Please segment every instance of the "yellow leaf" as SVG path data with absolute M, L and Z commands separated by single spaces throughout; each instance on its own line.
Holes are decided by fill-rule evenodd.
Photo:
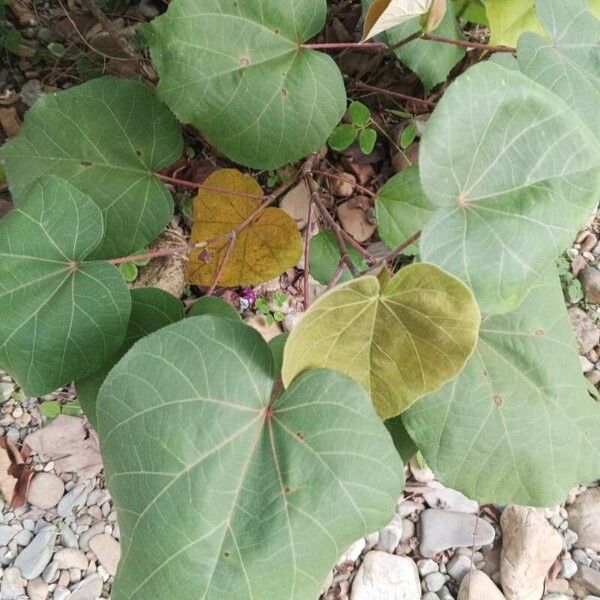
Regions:
M 295 223 L 285 212 L 277 208 L 269 207 L 263 211 L 257 219 L 238 234 L 218 283 L 222 286 L 231 287 L 256 284 L 273 279 L 298 262 L 302 253 L 302 240 Z M 261 200 L 233 195 L 223 192 L 200 190 L 194 202 L 194 221 L 191 238 L 194 243 L 219 239 L 208 244 L 206 248 L 195 251 L 190 255 L 187 271 L 188 283 L 209 287 L 214 281 L 229 245 L 228 234 L 237 228 L 261 206 Z M 263 191 L 254 179 L 234 169 L 223 169 L 210 175 L 204 183 L 208 186 L 230 191 L 234 193 L 261 196 Z

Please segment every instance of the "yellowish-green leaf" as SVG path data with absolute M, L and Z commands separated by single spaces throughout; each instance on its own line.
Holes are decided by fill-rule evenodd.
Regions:
M 439 387 L 459 373 L 474 348 L 480 321 L 479 310 L 470 290 L 459 280 L 431 264 L 409 265 L 388 281 L 369 276 L 346 283 L 324 295 L 312 306 L 291 334 L 285 348 L 282 378 L 286 387 L 301 373 L 312 368 L 326 368 L 341 371 L 356 380 L 369 391 L 376 410 L 382 418 L 389 418 L 406 410 L 416 399 Z
M 486 10 L 491 32 L 490 45 L 504 45 L 512 47 L 516 46 L 519 38 L 524 32 L 534 32 L 545 36 L 546 34 L 538 18 L 536 11 L 535 0 L 486 0 Z M 589 9 L 600 18 L 600 0 L 589 0 Z
M 369 39 L 394 27 L 402 24 L 416 17 L 422 16 L 428 13 L 434 3 L 439 4 L 439 0 L 376 0 L 370 5 L 365 17 L 363 35 L 363 40 Z
M 293 220 L 281 209 L 271 207 L 264 210 L 257 219 L 238 234 L 218 282 L 220 286 L 231 287 L 256 284 L 272 279 L 297 263 L 302 253 L 302 239 Z M 194 222 L 191 239 L 194 243 L 219 239 L 192 253 L 188 265 L 187 278 L 189 283 L 207 287 L 214 282 L 227 251 L 229 243 L 228 234 L 237 228 L 260 207 L 262 200 L 201 189 L 194 203 Z M 243 194 L 261 196 L 263 192 L 256 180 L 234 169 L 224 169 L 214 173 L 204 182 L 207 186 L 230 191 L 234 194 Z

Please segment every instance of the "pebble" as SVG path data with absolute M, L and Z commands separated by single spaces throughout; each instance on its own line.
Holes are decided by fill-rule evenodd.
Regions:
M 95 554 L 99 562 L 106 570 L 108 574 L 113 576 L 116 574 L 117 566 L 121 555 L 120 544 L 111 536 L 106 534 L 102 534 L 92 538 L 89 543 L 90 550 Z
M 360 556 L 366 546 L 366 542 L 365 538 L 361 538 L 349 547 L 346 551 L 340 558 L 337 563 L 338 565 L 342 565 L 346 563 L 354 563 Z
M 438 564 L 434 561 L 430 559 L 422 559 L 417 562 L 418 571 L 422 578 L 429 574 L 437 572 L 439 568 Z
M 472 562 L 468 556 L 460 554 L 455 554 L 449 561 L 446 566 L 448 574 L 452 577 L 452 579 L 458 583 L 460 583 L 465 575 L 471 570 Z
M 27 106 L 31 107 L 42 94 L 43 92 L 42 86 L 40 81 L 36 79 L 29 79 L 22 87 L 20 93 L 21 99 Z
M 58 504 L 57 512 L 60 517 L 65 518 L 70 515 L 79 508 L 85 505 L 89 490 L 87 486 L 80 484 L 75 487 L 65 495 L 62 498 Z
M 27 497 L 29 503 L 38 508 L 47 510 L 56 506 L 64 495 L 64 483 L 60 478 L 53 474 L 44 472 L 40 472 L 33 477 L 29 485 Z
M 79 537 L 79 547 L 85 552 L 90 551 L 89 541 L 94 537 L 100 534 L 103 534 L 105 529 L 105 523 L 103 522 L 94 524 Z
M 101 576 L 97 574 L 93 574 L 84 579 L 73 588 L 70 598 L 70 600 L 94 600 L 101 595 L 103 586 L 103 581 Z
M 30 599 L 31 600 L 46 600 L 49 592 L 49 586 L 42 578 L 37 578 L 32 580 L 27 583 L 27 593 Z
M 572 557 L 575 562 L 588 566 L 590 565 L 592 560 L 590 556 L 582 549 L 577 549 L 577 548 L 572 551 Z
M 71 594 L 69 590 L 64 587 L 60 586 L 57 586 L 54 591 L 53 594 L 53 600 L 65 600 L 70 597 Z
M 301 230 L 305 228 L 308 222 L 308 215 L 311 193 L 306 183 L 303 181 L 288 191 L 280 202 L 280 209 L 287 213 L 295 222 L 298 229 Z
M 439 572 L 431 573 L 425 576 L 423 582 L 423 586 L 424 590 L 434 592 L 438 592 L 445 584 L 446 580 L 444 575 Z
M 589 593 L 600 595 L 600 571 L 584 565 L 580 565 L 579 569 L 571 580 L 583 586 Z
M 487 521 L 475 515 L 438 509 L 427 509 L 420 514 L 420 550 L 423 557 L 432 557 L 441 552 L 451 548 L 489 545 L 495 540 L 495 530 Z
M 141 0 L 138 6 L 138 10 L 142 16 L 148 19 L 152 19 L 159 15 L 160 12 L 156 5 L 150 0 Z
M 67 548 L 79 548 L 79 543 L 76 535 L 73 531 L 69 526 L 65 525 L 61 529 L 59 538 L 62 545 Z
M 573 577 L 577 571 L 578 567 L 576 562 L 571 559 L 564 559 L 561 564 L 561 569 L 559 575 L 565 579 L 569 579 Z
M 379 551 L 371 551 L 365 557 L 354 579 L 350 599 L 354 600 L 421 600 L 421 589 L 417 567 L 413 560 L 407 557 L 394 555 Z
M 83 552 L 79 550 L 71 548 L 65 548 L 60 550 L 55 554 L 53 559 L 59 569 L 71 569 L 73 568 L 83 570 L 87 569 L 88 564 L 88 560 Z
M 30 543 L 34 536 L 32 532 L 27 529 L 23 529 L 16 535 L 14 539 L 19 546 L 26 546 Z
M 52 525 L 46 525 L 35 537 L 27 547 L 22 550 L 15 560 L 14 566 L 18 568 L 25 579 L 34 579 L 42 574 L 52 557 L 55 539 L 57 534 L 57 528 Z
M 14 567 L 5 569 L 1 577 L 0 597 L 4 600 L 19 600 L 25 593 L 24 583 L 19 569 Z
M 6 525 L 2 525 L 0 528 L 0 547 L 7 546 L 12 539 L 18 534 L 18 530 Z
M 439 596 L 436 593 L 432 592 L 425 592 L 422 597 L 422 600 L 439 600 Z
M 396 515 L 390 524 L 380 531 L 379 540 L 376 549 L 381 550 L 392 554 L 400 542 L 402 535 L 402 520 L 400 516 Z

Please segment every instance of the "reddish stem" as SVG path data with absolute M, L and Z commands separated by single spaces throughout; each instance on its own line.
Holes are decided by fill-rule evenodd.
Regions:
M 361 82 L 357 82 L 356 86 L 362 89 L 376 92 L 385 94 L 391 97 L 397 98 L 406 101 L 417 103 L 429 108 L 435 108 L 436 104 L 433 102 L 404 94 L 383 88 L 376 86 L 369 85 Z
M 313 196 L 312 193 L 309 201 L 307 223 L 305 232 L 304 249 L 304 279 L 303 283 L 304 305 L 304 311 L 308 310 L 310 304 L 309 295 L 310 256 L 310 243 L 312 226 L 314 213 L 313 208 Z
M 320 175 L 338 180 L 343 181 L 350 184 L 357 189 L 371 197 L 376 197 L 376 193 L 361 185 L 354 181 L 351 181 L 348 177 L 344 175 L 340 175 L 324 171 L 316 170 L 309 171 L 313 174 Z
M 425 40 L 450 44 L 466 48 L 486 50 L 492 52 L 516 53 L 517 49 L 512 47 L 502 46 L 491 46 L 487 44 L 476 42 L 456 39 L 432 34 L 424 33 L 421 37 Z
M 229 241 L 227 247 L 219 265 L 217 272 L 215 276 L 212 284 L 207 292 L 207 296 L 212 296 L 217 286 L 218 282 L 221 278 L 224 272 L 230 257 L 237 238 L 236 232 L 234 229 L 229 235 Z
M 183 180 L 167 176 L 159 173 L 155 173 L 156 176 L 164 182 L 179 186 L 197 190 L 203 190 L 222 194 L 226 195 L 252 199 L 265 200 L 268 196 L 237 192 L 230 190 Z
M 367 42 L 348 42 L 344 43 L 326 43 L 302 44 L 298 47 L 306 49 L 322 50 L 335 49 L 369 49 L 386 50 L 389 46 L 383 43 Z

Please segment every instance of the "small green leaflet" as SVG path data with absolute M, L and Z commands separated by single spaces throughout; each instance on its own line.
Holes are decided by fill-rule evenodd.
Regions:
M 418 398 L 438 388 L 459 373 L 474 347 L 481 317 L 471 291 L 456 278 L 429 264 L 414 264 L 400 270 L 393 279 L 365 276 L 340 285 L 322 296 L 312 305 L 291 333 L 285 347 L 282 380 L 287 387 L 300 374 L 312 368 L 324 367 L 344 372 L 366 388 L 378 413 L 384 420 L 403 412 Z
M 103 77 L 55 94 L 43 95 L 27 113 L 19 134 L 0 149 L 0 157 L 4 162 L 9 185 L 16 205 L 20 203 L 35 180 L 45 174 L 55 175 L 67 180 L 89 196 L 101 210 L 105 225 L 104 238 L 93 254 L 94 258 L 113 258 L 131 254 L 153 241 L 169 221 L 173 210 L 173 202 L 169 191 L 153 173 L 170 165 L 181 155 L 183 143 L 179 125 L 164 104 L 158 101 L 153 91 L 139 82 Z
M 537 281 L 522 305 L 514 312 L 485 319 L 482 324 L 476 350 L 460 375 L 437 392 L 420 400 L 403 415 L 403 421 L 426 461 L 443 483 L 481 502 L 510 503 L 538 506 L 552 506 L 563 502 L 572 486 L 600 478 L 600 404 L 589 397 L 581 368 L 555 267 L 551 266 Z
M 538 277 L 568 245 L 594 209 L 600 192 L 600 144 L 576 114 L 557 96 L 520 73 L 492 63 L 482 63 L 471 68 L 451 85 L 434 111 L 420 145 L 420 168 L 423 190 L 437 209 L 423 230 L 419 246 L 423 260 L 437 264 L 460 278 L 471 287 L 484 315 L 506 312 L 517 307 Z
M 99 430 L 108 485 L 120 516 L 122 557 L 112 591 L 113 600 L 153 599 L 160 600 L 211 598 L 215 600 L 294 600 L 317 597 L 321 585 L 335 561 L 353 541 L 388 524 L 403 484 L 403 467 L 391 439 L 375 412 L 364 389 L 343 374 L 319 369 L 302 375 L 281 395 L 271 395 L 276 379 L 271 351 L 258 332 L 234 320 L 205 316 L 186 319 L 140 340 L 111 371 L 99 394 Z
M 67 182 L 54 176 L 47 176 L 37 181 L 14 209 L 0 221 L 0 369 L 12 373 L 29 396 L 38 396 L 51 392 L 78 377 L 84 377 L 98 370 L 121 344 L 124 338 L 131 305 L 126 285 L 118 269 L 106 263 L 88 262 L 88 258 L 100 244 L 103 236 L 103 224 L 100 211 L 90 198 Z
M 551 38 L 527 32 L 520 38 L 518 46 L 518 60 L 523 72 L 561 97 L 581 118 L 600 141 L 600 51 L 599 47 L 600 33 L 600 19 L 596 18 L 587 8 L 587 0 L 537 0 L 536 6 L 539 18 Z
M 184 318 L 183 305 L 179 300 L 171 294 L 158 288 L 138 288 L 130 291 L 131 301 L 131 312 L 124 341 L 119 349 L 101 369 L 90 377 L 78 379 L 75 383 L 76 388 L 81 405 L 92 426 L 97 427 L 97 400 L 98 392 L 109 371 L 116 363 L 135 342 L 151 333 Z
M 325 142 L 346 111 L 346 96 L 342 76 L 334 61 L 329 56 L 300 46 L 319 32 L 325 23 L 327 5 L 325 0 L 272 0 L 233 2 L 229 0 L 172 0 L 166 13 L 154 20 L 147 28 L 152 59 L 160 75 L 158 93 L 182 122 L 192 123 L 211 139 L 222 153 L 237 163 L 261 169 L 273 169 L 306 156 Z
M 340 250 L 334 233 L 330 230 L 323 230 L 311 238 L 310 245 L 309 260 L 311 276 L 315 278 L 318 282 L 324 285 L 328 285 L 336 272 L 341 258 Z M 358 271 L 364 271 L 368 269 L 368 265 L 358 251 L 351 247 L 347 247 L 346 250 L 352 263 Z M 351 280 L 354 277 L 346 265 L 339 280 L 340 283 Z

